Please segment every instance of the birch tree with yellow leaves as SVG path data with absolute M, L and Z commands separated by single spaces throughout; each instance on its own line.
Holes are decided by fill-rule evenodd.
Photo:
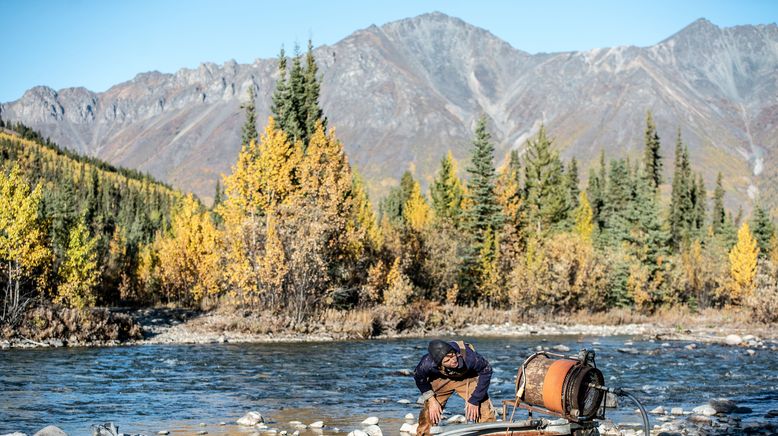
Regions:
M 757 261 L 759 250 L 756 240 L 751 233 L 748 223 L 746 221 L 739 230 L 737 242 L 729 253 L 730 269 L 731 280 L 730 285 L 730 297 L 733 302 L 739 302 L 753 293 L 755 274 L 756 276 Z
M 0 170 L 0 274 L 5 284 L 2 296 L 2 310 L 0 314 L 0 321 L 14 324 L 32 300 L 33 296 L 45 285 L 45 271 L 51 262 L 52 254 L 47 245 L 43 226 L 38 217 L 38 211 L 42 197 L 42 187 L 38 184 L 32 191 L 22 176 L 18 167 L 14 165 L 8 174 Z
M 100 274 L 97 257 L 97 238 L 91 238 L 83 218 L 72 228 L 69 234 L 69 241 L 65 255 L 65 259 L 58 271 L 59 283 L 57 295 L 53 301 L 74 308 L 81 309 L 95 306 L 97 299 L 95 288 L 99 282 Z

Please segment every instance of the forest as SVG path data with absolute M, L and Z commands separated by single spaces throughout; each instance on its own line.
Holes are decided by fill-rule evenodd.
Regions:
M 543 127 L 526 143 L 524 152 L 497 157 L 486 116 L 475 122 L 469 163 L 462 169 L 450 153 L 441 157 L 440 166 L 426 193 L 408 170 L 385 198 L 371 203 L 365 184 L 320 107 L 318 70 L 309 41 L 307 53 L 280 54 L 270 119 L 257 120 L 253 87 L 244 108 L 246 119 L 242 132 L 242 148 L 231 171 L 217 185 L 214 205 L 207 207 L 191 194 L 184 194 L 137 171 L 123 169 L 62 149 L 23 125 L 0 121 L 0 268 L 0 323 L 12 329 L 30 308 L 43 304 L 79 309 L 101 306 L 143 307 L 166 306 L 273 314 L 294 330 L 320 321 L 323 313 L 381 313 L 401 318 L 411 311 L 430 311 L 437 307 L 474 307 L 504 310 L 525 317 L 621 309 L 648 314 L 670 307 L 685 307 L 692 311 L 710 308 L 741 307 L 758 322 L 778 321 L 778 237 L 770 213 L 756 201 L 749 219 L 724 209 L 725 192 L 721 173 L 710 190 L 701 174 L 695 173 L 679 128 L 672 161 L 661 155 L 661 142 L 650 111 L 646 112 L 642 159 L 606 159 L 603 153 L 582 184 L 576 160 L 562 161 L 550 132 Z M 672 179 L 664 180 L 664 165 L 672 165 Z

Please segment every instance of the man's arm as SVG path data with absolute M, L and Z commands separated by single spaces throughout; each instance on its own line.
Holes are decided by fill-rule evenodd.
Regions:
M 482 356 L 476 352 L 468 350 L 467 355 L 467 367 L 478 373 L 478 384 L 468 400 L 468 403 L 475 405 L 480 405 L 488 396 L 488 390 L 492 374 L 492 368 L 488 361 Z
M 414 370 L 414 379 L 417 386 L 421 393 L 421 396 L 419 402 L 423 403 L 425 401 L 434 396 L 430 380 L 430 375 L 432 368 L 432 362 L 428 355 L 425 355 Z

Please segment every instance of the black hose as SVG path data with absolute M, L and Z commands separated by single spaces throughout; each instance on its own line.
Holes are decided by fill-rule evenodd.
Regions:
M 649 422 L 647 413 L 645 409 L 635 396 L 627 392 L 622 389 L 614 389 L 615 393 L 620 396 L 624 396 L 628 397 L 633 400 L 638 407 L 642 416 L 644 432 L 644 436 L 650 436 Z

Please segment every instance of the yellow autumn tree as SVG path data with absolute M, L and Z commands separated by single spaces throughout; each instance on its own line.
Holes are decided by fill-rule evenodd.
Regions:
M 278 230 L 273 216 L 268 216 L 266 220 L 266 230 L 265 247 L 264 252 L 259 264 L 258 273 L 260 287 L 262 290 L 261 294 L 269 306 L 274 309 L 280 307 L 282 302 L 284 281 L 288 271 L 286 257 L 283 245 L 279 237 Z
M 402 271 L 400 267 L 400 259 L 398 256 L 393 263 L 387 275 L 387 287 L 384 293 L 384 304 L 389 307 L 395 310 L 400 309 L 408 303 L 410 298 L 413 293 L 413 287 L 409 279 Z
M 192 306 L 199 305 L 205 296 L 212 296 L 218 294 L 219 290 L 221 267 L 220 260 L 220 236 L 212 221 L 211 216 L 190 193 L 184 198 L 172 216 L 170 234 L 158 238 L 158 265 L 160 285 L 169 300 Z
M 403 209 L 403 218 L 406 224 L 415 231 L 421 231 L 428 226 L 433 217 L 432 211 L 425 199 L 422 195 L 419 183 L 414 180 L 412 189 Z
M 501 305 L 505 302 L 507 295 L 504 294 L 504 287 L 501 286 L 498 266 L 499 262 L 498 242 L 494 231 L 487 231 L 479 255 L 479 271 L 480 278 L 478 284 L 478 293 L 486 298 L 489 305 Z
M 373 251 L 377 251 L 382 244 L 382 235 L 378 225 L 375 213 L 369 200 L 364 180 L 358 172 L 354 169 L 353 174 L 351 194 L 353 201 L 352 225 L 355 233 L 355 242 L 352 242 L 352 246 L 351 250 L 356 252 L 360 248 L 368 247 Z
M 40 184 L 32 190 L 22 176 L 18 167 L 14 166 L 6 176 L 5 171 L 0 171 L 0 261 L 7 281 L 2 297 L 2 308 L 0 314 L 0 320 L 12 322 L 16 321 L 34 294 L 45 285 L 45 270 L 51 261 L 52 254 L 47 246 L 43 223 L 38 218 L 38 211 L 42 197 L 42 190 Z
M 98 265 L 96 248 L 98 239 L 89 237 L 89 232 L 83 220 L 79 220 L 69 233 L 69 240 L 63 263 L 60 265 L 58 273 L 59 280 L 58 293 L 54 300 L 57 303 L 80 309 L 94 306 L 97 300 L 95 290 L 100 278 L 100 270 Z
M 757 262 L 759 251 L 756 240 L 751 233 L 748 223 L 746 221 L 738 231 L 738 237 L 737 242 L 729 253 L 731 282 L 730 287 L 730 296 L 733 302 L 739 302 L 753 293 L 754 283 L 754 279 L 756 274 Z
M 586 191 L 581 191 L 579 195 L 579 205 L 575 212 L 575 224 L 574 229 L 575 233 L 581 236 L 585 241 L 591 241 L 594 227 L 593 218 L 593 213 Z

